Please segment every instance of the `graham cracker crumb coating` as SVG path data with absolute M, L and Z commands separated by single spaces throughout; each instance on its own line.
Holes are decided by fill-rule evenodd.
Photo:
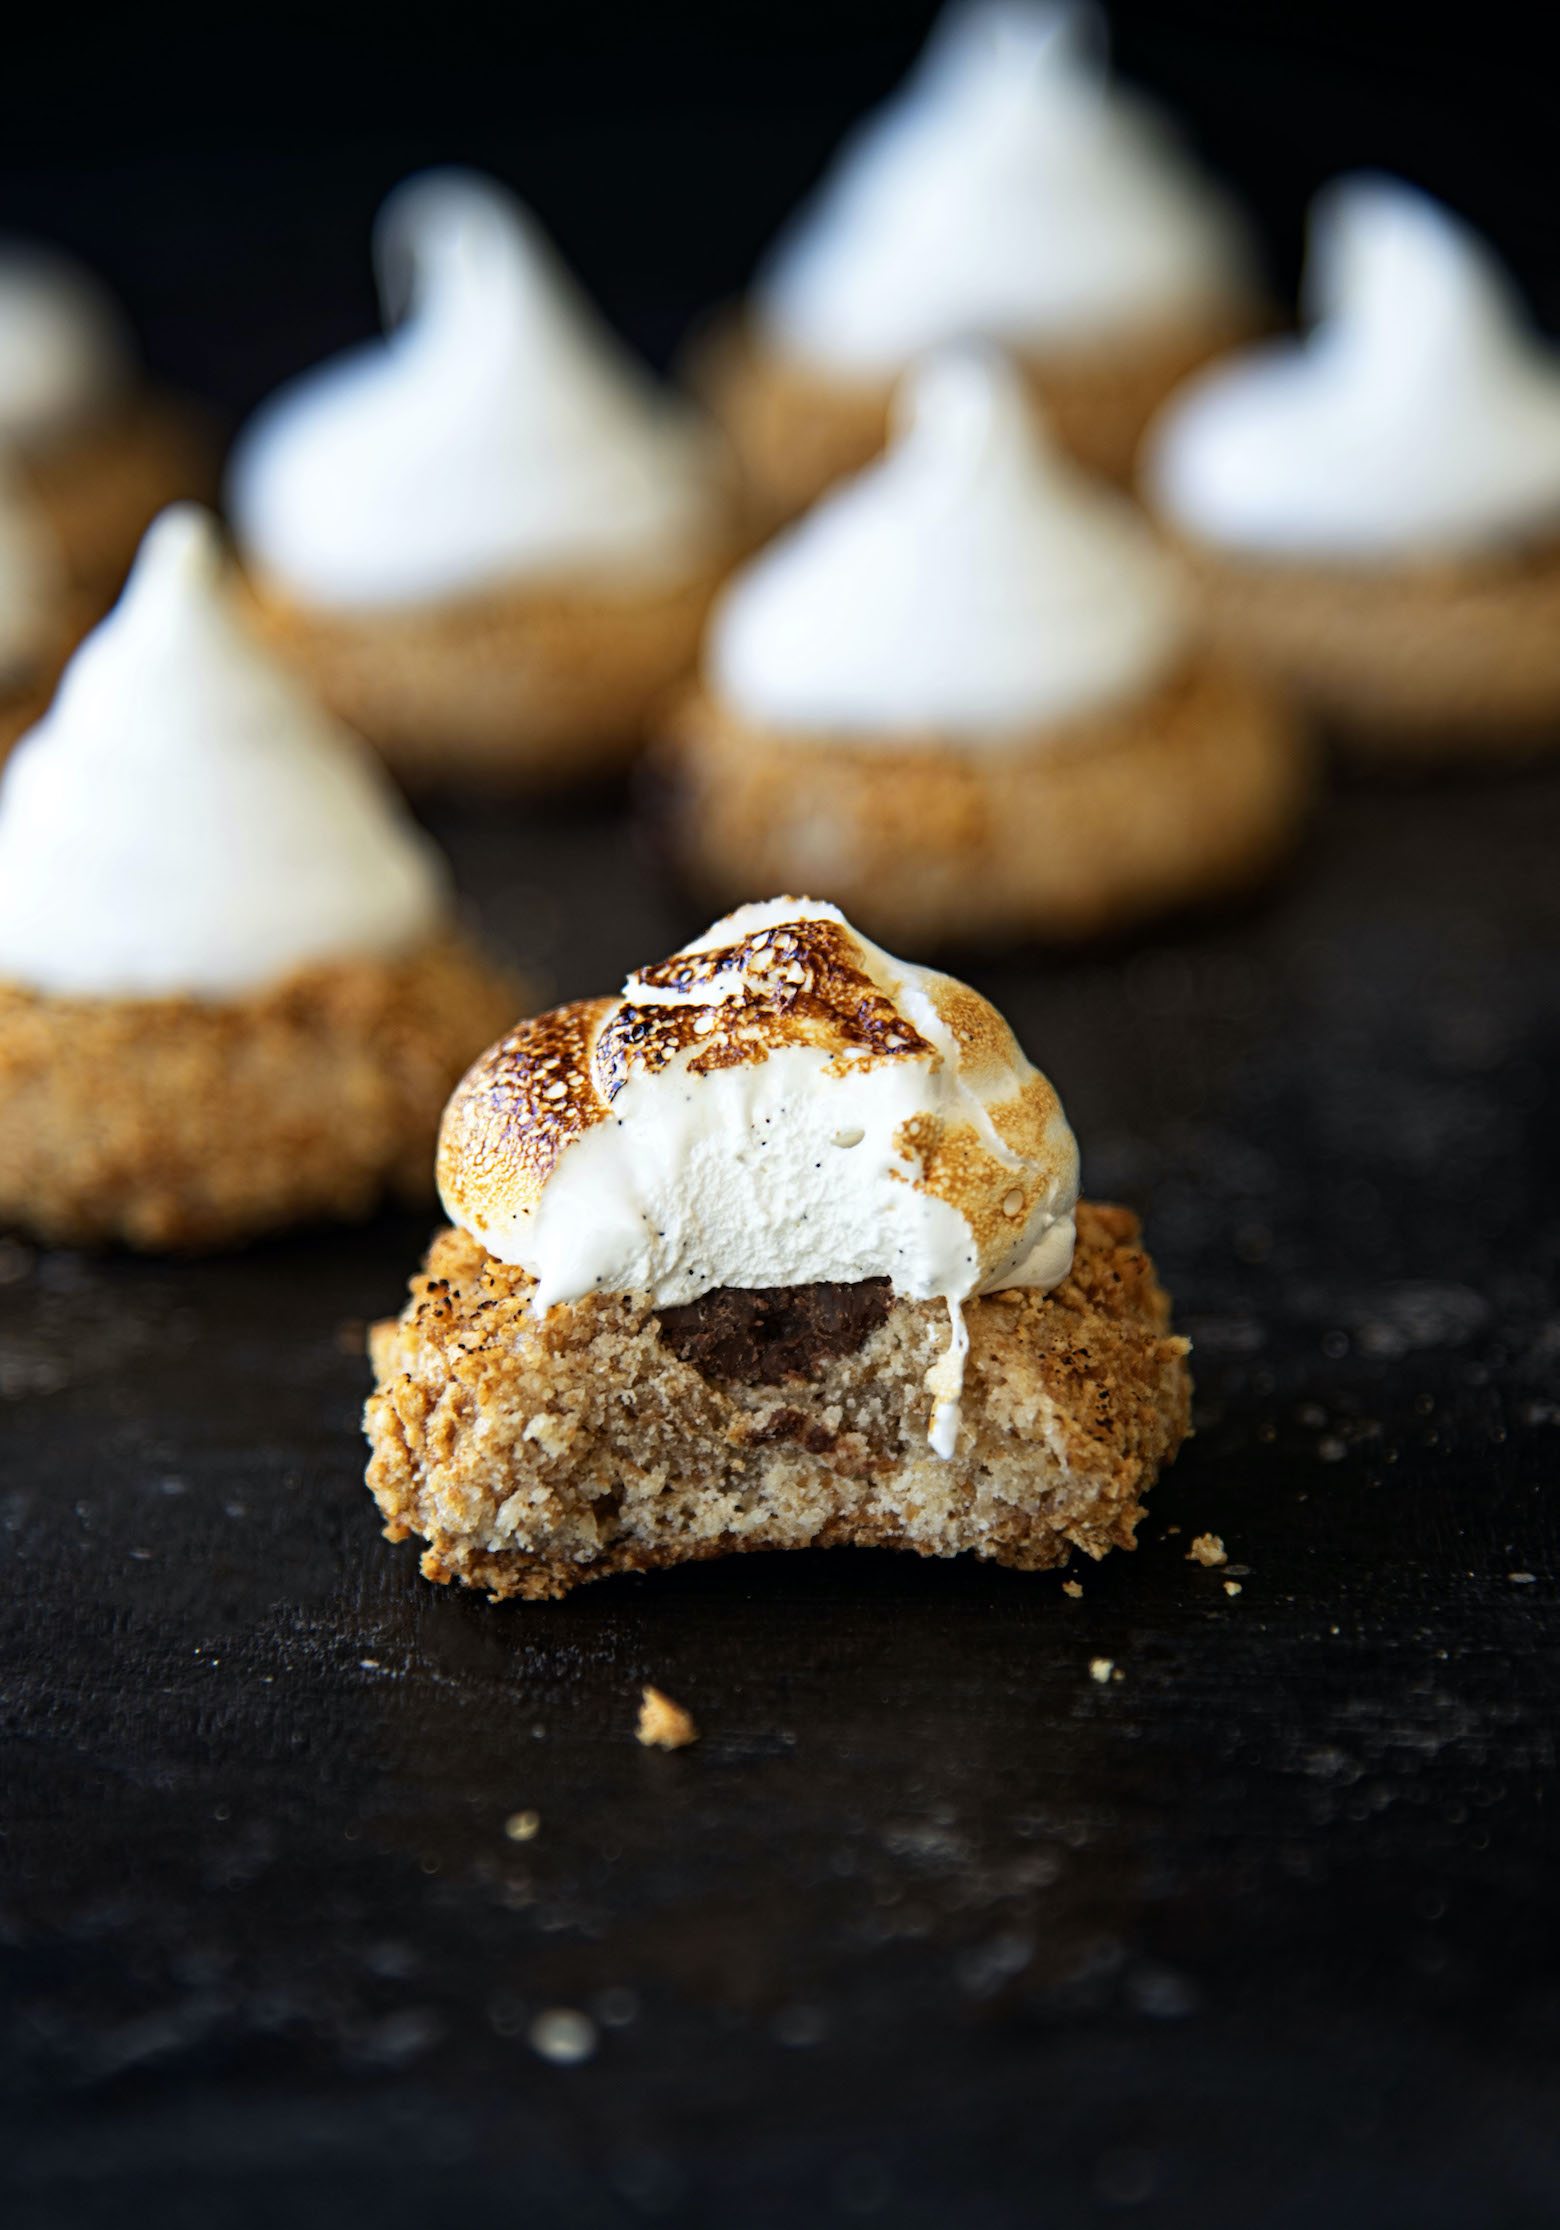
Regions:
M 929 1449 L 926 1372 L 948 1345 L 946 1305 L 898 1298 L 858 1349 L 780 1386 L 709 1380 L 665 1344 L 644 1297 L 596 1295 L 531 1316 L 532 1280 L 453 1228 L 436 1236 L 403 1314 L 370 1333 L 376 1388 L 367 1405 L 368 1479 L 393 1541 L 423 1536 L 425 1576 L 485 1589 L 494 1597 L 557 1597 L 586 1580 L 744 1551 L 847 1544 L 897 1547 L 940 1557 L 964 1552 L 1030 1571 L 1132 1545 L 1144 1493 L 1190 1429 L 1187 1342 L 1169 1335 L 1169 1305 L 1128 1210 L 1083 1202 L 1073 1272 L 1052 1294 L 1018 1291 L 965 1303 L 970 1345 L 958 1449 L 946 1462 Z
M 1181 539 L 1176 544 L 1198 596 L 1205 633 L 1252 668 L 1270 675 L 1326 720 L 1360 756 L 1385 761 L 1506 759 L 1560 747 L 1560 543 L 1482 560 L 1396 566 L 1330 565 L 1236 557 Z
M 302 670 L 337 715 L 373 743 L 399 777 L 412 787 L 472 779 L 515 790 L 546 790 L 622 771 L 643 741 L 650 709 L 663 692 L 690 672 L 711 601 L 735 554 L 734 550 L 682 580 L 613 595 L 580 589 L 529 587 L 455 603 L 370 614 L 307 609 L 262 580 L 249 582 L 254 618 L 274 648 Z
M 799 737 L 758 729 L 701 689 L 670 708 L 648 770 L 645 795 L 675 866 L 703 900 L 724 907 L 761 889 L 804 888 L 835 901 L 865 932 L 889 947 L 1098 934 L 1178 903 L 1200 902 L 1257 881 L 1297 838 L 1314 792 L 1314 756 L 1305 727 L 1273 690 L 1210 658 L 1195 659 L 1150 696 L 1005 750 L 976 749 L 952 739 L 870 747 L 846 736 Z
M 434 1139 L 443 1102 L 468 1061 L 514 1013 L 516 985 L 453 939 L 398 962 L 350 961 L 312 968 L 271 989 L 226 1001 L 54 998 L 0 984 L 0 1222 L 57 1244 L 121 1242 L 140 1249 L 208 1249 L 306 1219 L 362 1217 L 390 1190 L 415 1201 L 432 1198 Z
M 94 596 L 98 613 L 118 594 L 146 527 L 167 504 L 186 497 L 214 501 L 218 479 L 216 446 L 197 409 L 153 392 L 95 423 L 22 451 L 17 459 L 25 485 L 59 539 L 73 583 Z
M 742 318 L 730 315 L 714 322 L 689 355 L 689 381 L 725 431 L 758 509 L 774 521 L 796 515 L 833 483 L 865 467 L 885 446 L 894 380 L 846 382 L 760 346 Z M 1220 311 L 1087 345 L 1036 353 L 1013 352 L 1061 443 L 1086 466 L 1120 482 L 1129 479 L 1144 428 L 1172 390 L 1210 358 L 1266 329 L 1269 319 L 1257 305 L 1240 303 Z

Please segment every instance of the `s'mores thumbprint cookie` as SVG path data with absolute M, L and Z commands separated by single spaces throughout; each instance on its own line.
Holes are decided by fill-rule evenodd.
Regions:
M 1362 175 L 1336 182 L 1313 205 L 1305 291 L 1315 322 L 1304 338 L 1271 343 L 1206 371 L 1170 403 L 1145 447 L 1144 494 L 1183 551 L 1215 638 L 1294 689 L 1355 747 L 1379 759 L 1498 759 L 1560 744 L 1560 354 L 1531 331 L 1505 273 L 1471 230 L 1426 196 L 1390 178 Z
M 453 1227 L 436 1237 L 401 1318 L 374 1329 L 369 1481 L 393 1540 L 422 1535 L 424 1574 L 506 1596 L 555 1597 L 586 1579 L 738 1551 L 855 1543 L 978 1556 L 1030 1571 L 1132 1545 L 1144 1493 L 1188 1432 L 1187 1354 L 1129 1211 L 1079 1202 L 1077 1149 L 1054 1092 L 988 1002 L 954 979 L 901 962 L 865 940 L 831 904 L 787 897 L 741 908 L 670 959 L 631 975 L 620 997 L 588 999 L 521 1023 L 477 1062 L 450 1102 L 441 1131 L 438 1181 Z
M 729 904 L 757 888 L 819 890 L 880 939 L 912 949 L 1094 934 L 1256 881 L 1290 843 L 1303 819 L 1312 779 L 1309 741 L 1281 696 L 1198 645 L 1174 565 L 1128 500 L 1052 448 L 1023 386 L 995 353 L 969 348 L 926 360 L 904 382 L 891 451 L 769 544 L 727 587 L 712 617 L 700 682 L 667 710 L 643 795 L 674 865 L 708 903 Z
M 0 242 L 0 443 L 10 452 L 24 491 L 40 509 L 63 555 L 70 583 L 90 600 L 95 618 L 120 588 L 143 532 L 157 512 L 178 497 L 209 494 L 216 478 L 210 438 L 192 409 L 157 391 L 143 375 L 124 315 L 97 280 L 64 254 L 35 244 Z
M 744 313 L 715 326 L 691 366 L 694 380 L 726 427 L 759 501 L 775 516 L 793 516 L 834 480 L 859 469 L 883 446 L 893 383 L 916 357 L 953 340 L 988 338 L 1008 348 L 1049 411 L 1060 440 L 1091 468 L 1124 480 L 1149 417 L 1188 371 L 1269 323 L 1244 226 L 1155 110 L 1109 80 L 1103 19 L 1095 7 L 1004 0 L 954 0 L 906 88 L 858 128 L 762 266 Z
M 374 237 L 388 334 L 284 386 L 241 433 L 228 476 L 229 511 L 269 636 L 302 667 L 334 710 L 375 744 L 404 780 L 470 778 L 519 789 L 572 782 L 622 768 L 641 739 L 647 705 L 690 666 L 711 594 L 736 549 L 737 511 L 723 443 L 686 406 L 659 392 L 592 315 L 527 213 L 496 183 L 463 171 L 435 171 L 404 182 L 382 208 Z
M 389 1188 L 428 1197 L 438 1116 L 453 1082 L 513 1008 L 514 989 L 455 933 L 447 873 L 367 749 L 326 715 L 288 668 L 247 636 L 230 602 L 214 520 L 195 506 L 177 506 L 153 523 L 120 602 L 73 656 L 48 714 L 16 747 L 0 780 L 0 1222 L 50 1241 L 183 1249 L 235 1241 L 295 1220 L 364 1214 Z

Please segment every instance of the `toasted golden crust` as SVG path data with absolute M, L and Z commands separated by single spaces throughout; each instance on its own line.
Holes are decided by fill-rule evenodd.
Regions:
M 613 594 L 529 586 L 459 603 L 369 614 L 309 610 L 266 581 L 249 582 L 256 621 L 273 646 L 302 669 L 337 715 L 373 742 L 400 778 L 412 786 L 471 780 L 516 791 L 559 788 L 623 770 L 642 743 L 651 705 L 691 669 L 711 599 L 737 553 L 735 545 L 681 581 Z
M 1220 553 L 1183 539 L 1177 544 L 1199 597 L 1206 632 L 1255 670 L 1266 672 L 1313 708 L 1363 755 L 1380 759 L 1507 759 L 1560 748 L 1560 543 L 1489 559 L 1395 567 L 1261 560 Z
M 518 987 L 462 944 L 451 941 L 402 962 L 353 961 L 311 968 L 273 989 L 219 1004 L 188 999 L 98 1000 L 41 996 L 0 984 L 0 1220 L 50 1241 L 81 1244 L 116 1241 L 147 1250 L 221 1246 L 294 1221 L 365 1215 L 388 1189 L 416 1199 L 431 1198 L 434 1137 L 442 1101 L 472 1053 L 513 1009 Z
M 969 942 L 1082 937 L 1255 882 L 1296 839 L 1315 785 L 1310 737 L 1269 685 L 1253 683 L 1221 662 L 1199 658 L 1148 698 L 1000 753 L 936 740 L 870 748 L 849 737 L 799 737 L 755 728 L 703 689 L 689 693 L 667 714 L 643 794 L 676 866 L 705 902 L 722 905 L 770 887 L 806 887 L 830 899 L 882 943 L 923 950 Z
M 60 541 L 73 582 L 93 598 L 95 618 L 118 593 L 145 529 L 167 504 L 186 497 L 215 501 L 218 476 L 216 442 L 195 408 L 156 393 L 144 395 L 117 413 L 21 453 L 19 461 L 26 485 Z
M 402 1317 L 376 1326 L 370 1341 L 377 1386 L 367 1406 L 371 1485 L 391 1540 L 424 1537 L 423 1573 L 509 1596 L 554 1597 L 587 1579 L 745 1550 L 846 1544 L 896 1546 L 939 1557 L 966 1552 L 1029 1571 L 1131 1545 L 1143 1494 L 1188 1432 L 1190 1386 L 1185 1341 L 1169 1336 L 1169 1307 L 1128 1210 L 1082 1203 L 1073 1273 L 1050 1295 L 1018 1291 L 965 1304 L 971 1342 L 958 1450 L 947 1462 L 928 1449 L 926 1372 L 947 1345 L 946 1308 L 898 1298 L 859 1348 L 781 1386 L 709 1380 L 662 1341 L 656 1316 L 640 1298 L 598 1295 L 531 1316 L 531 1280 L 453 1229 L 437 1236 Z
M 690 354 L 689 381 L 722 425 L 751 490 L 755 508 L 775 522 L 796 515 L 832 483 L 864 467 L 885 445 L 893 381 L 841 381 L 761 347 L 742 318 L 729 314 L 713 323 Z M 1204 316 L 1069 350 L 1016 356 L 1060 441 L 1087 466 L 1117 480 L 1128 480 L 1144 428 L 1170 392 L 1211 357 L 1254 336 L 1271 322 L 1259 304 L 1241 302 Z

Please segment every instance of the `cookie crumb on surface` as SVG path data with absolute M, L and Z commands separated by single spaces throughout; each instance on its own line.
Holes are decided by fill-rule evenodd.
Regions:
M 1070 1579 L 1063 1582 L 1063 1593 L 1074 1599 L 1081 1599 L 1084 1591 L 1082 1585 L 1075 1580 Z
M 509 1814 L 504 1823 L 504 1833 L 510 1841 L 529 1841 L 535 1837 L 540 1827 L 540 1815 L 534 1810 L 528 1809 Z
M 1206 1567 L 1217 1567 L 1226 1563 L 1227 1555 L 1221 1537 L 1210 1532 L 1195 1537 L 1187 1553 L 1187 1560 L 1194 1560 Z
M 655 1687 L 647 1685 L 642 1692 L 642 1700 L 636 1733 L 639 1744 L 671 1750 L 687 1746 L 699 1740 L 698 1730 L 689 1712 Z
M 1097 1683 L 1106 1684 L 1111 1680 L 1114 1670 L 1113 1659 L 1098 1657 L 1090 1661 L 1089 1670 L 1091 1678 Z
M 1224 1590 L 1227 1596 L 1234 1597 L 1239 1596 L 1242 1591 L 1241 1583 L 1233 1580 L 1225 1580 L 1224 1585 Z

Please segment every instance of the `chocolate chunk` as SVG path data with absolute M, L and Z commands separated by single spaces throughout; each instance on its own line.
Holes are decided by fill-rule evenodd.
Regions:
M 718 1288 L 691 1303 L 659 1310 L 661 1336 L 673 1352 L 707 1378 L 756 1385 L 812 1376 L 823 1361 L 855 1352 L 887 1316 L 892 1294 L 891 1280 L 882 1278 L 765 1289 Z

